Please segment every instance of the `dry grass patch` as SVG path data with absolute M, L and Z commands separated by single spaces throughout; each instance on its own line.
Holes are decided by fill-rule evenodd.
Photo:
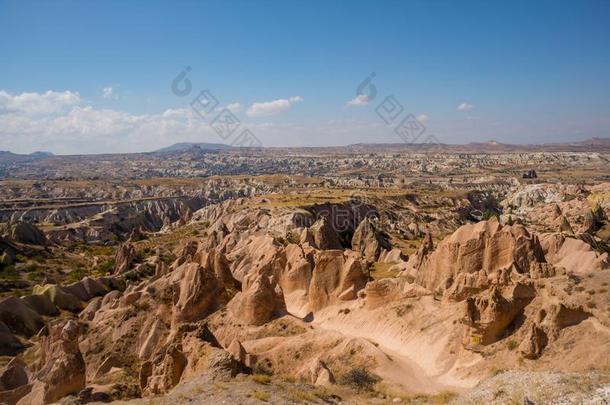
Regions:
M 249 394 L 250 398 L 251 398 L 265 402 L 266 402 L 270 399 L 270 395 L 268 392 L 256 390 Z
M 305 390 L 299 388 L 293 387 L 295 388 L 288 388 L 286 392 L 286 398 L 292 401 L 297 403 L 316 402 L 316 396 L 309 392 Z
M 259 384 L 268 385 L 271 383 L 271 377 L 267 375 L 261 374 L 253 374 L 251 377 L 253 381 Z
M 393 269 L 392 271 L 392 267 L 394 267 L 395 263 L 389 263 L 375 262 L 372 266 L 370 273 L 371 277 L 375 280 L 386 278 L 394 278 L 399 274 L 399 270 Z

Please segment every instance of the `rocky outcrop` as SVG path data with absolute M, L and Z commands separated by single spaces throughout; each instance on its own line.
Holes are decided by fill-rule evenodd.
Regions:
M 45 285 L 38 285 L 34 286 L 32 294 L 34 296 L 38 295 L 46 297 L 53 305 L 60 309 L 75 312 L 82 310 L 83 305 L 79 298 L 71 293 L 67 292 L 65 288 L 54 284 L 47 284 Z
M 244 282 L 245 278 L 252 274 L 266 273 L 269 274 L 280 274 L 284 269 L 286 262 L 283 246 L 278 243 L 273 236 L 266 234 L 259 234 L 248 237 L 245 237 L 236 242 L 236 245 L 232 246 L 226 245 L 218 248 L 223 249 L 230 264 L 230 269 L 234 278 L 240 282 Z M 229 243 L 229 238 L 237 236 L 232 234 L 225 239 L 225 243 Z
M 535 359 L 539 358 L 548 343 L 548 337 L 544 330 L 534 323 L 532 323 L 529 328 L 524 338 L 518 348 L 519 351 L 523 357 L 530 359 Z
M 394 248 L 390 250 L 383 250 L 379 256 L 379 261 L 385 263 L 398 263 L 409 260 L 409 257 L 402 252 L 399 248 Z
M 233 276 L 230 269 L 230 264 L 227 259 L 225 254 L 217 249 L 212 249 L 207 251 L 198 253 L 198 260 L 206 269 L 210 269 L 214 273 L 216 278 L 222 283 L 223 283 L 226 289 L 235 290 L 240 289 L 241 285 Z
M 19 334 L 29 337 L 37 333 L 44 326 L 44 322 L 40 315 L 23 302 L 23 301 L 16 297 L 9 297 L 0 301 L 0 321 L 7 326 L 12 333 Z
M 591 316 L 591 315 L 581 307 L 573 303 L 568 304 L 561 302 L 547 302 L 538 311 L 535 315 L 533 322 L 530 324 L 523 340 L 519 347 L 519 353 L 524 357 L 530 359 L 537 359 L 542 355 L 545 348 L 559 337 L 562 330 L 568 327 L 577 325 Z
M 326 216 L 319 219 L 309 228 L 313 238 L 314 247 L 321 250 L 334 249 L 343 249 L 337 232 L 327 218 Z
M 244 290 L 236 295 L 230 304 L 230 309 L 236 317 L 251 325 L 261 325 L 270 321 L 275 318 L 283 316 L 287 313 L 286 304 L 284 300 L 283 291 L 273 276 L 259 274 L 251 281 L 244 282 Z
M 156 395 L 166 393 L 179 383 L 183 372 L 187 364 L 187 359 L 182 351 L 180 346 L 176 345 L 172 345 L 163 352 L 157 355 L 157 358 L 151 362 L 146 362 L 142 367 L 140 374 L 140 383 L 143 390 L 146 395 Z
M 29 379 L 27 370 L 26 369 L 26 365 L 20 358 L 14 357 L 0 372 L 0 391 L 4 391 L 13 390 L 24 385 L 28 384 Z
M 178 250 L 176 256 L 177 257 L 175 261 L 172 265 L 173 268 L 179 267 L 181 265 L 187 262 L 191 262 L 196 254 L 198 249 L 199 245 L 197 241 L 188 241 L 181 246 Z
M 335 383 L 335 378 L 331 371 L 328 367 L 323 361 L 318 358 L 314 358 L 309 364 L 299 375 L 300 378 L 306 382 L 313 385 L 329 386 Z
M 173 318 L 175 323 L 196 321 L 202 319 L 217 309 L 228 301 L 228 298 L 223 284 L 216 276 L 213 270 L 207 269 L 197 263 L 187 263 L 175 270 L 172 275 L 172 279 L 174 283 L 174 295 Z
M 220 349 L 214 349 L 207 360 L 207 372 L 213 380 L 227 380 L 234 377 L 239 373 L 243 373 L 247 372 L 247 369 L 227 351 Z
M 431 233 L 427 232 L 424 236 L 423 240 L 416 253 L 410 256 L 407 263 L 406 270 L 407 268 L 406 274 L 410 280 L 414 280 L 434 249 L 434 244 L 432 238 Z
M 24 296 L 20 298 L 23 302 L 36 312 L 41 315 L 48 316 L 56 316 L 60 314 L 60 310 L 51 300 L 48 295 L 42 294 L 36 294 Z
M 500 339 L 507 328 L 519 314 L 521 314 L 526 305 L 530 303 L 535 296 L 535 290 L 532 285 L 526 284 L 518 283 L 503 293 L 499 287 L 495 286 L 476 296 L 468 297 L 465 302 L 465 312 L 464 323 L 470 327 L 466 344 L 475 344 L 487 345 L 495 342 Z
M 562 215 L 555 221 L 559 224 L 558 229 L 559 233 L 564 233 L 569 235 L 573 235 L 574 233 L 573 229 L 568 220 L 564 215 Z
M 545 331 L 550 338 L 555 339 L 559 336 L 560 331 L 565 328 L 576 325 L 590 317 L 592 315 L 580 306 L 573 303 L 569 304 L 561 302 L 554 302 L 546 305 L 541 309 L 537 315 L 537 322 Z
M 253 368 L 255 364 L 257 359 L 256 355 L 247 352 L 239 340 L 233 338 L 233 340 L 227 349 L 226 348 L 227 352 L 231 354 L 236 361 L 240 363 L 242 371 L 249 371 Z
M 227 349 L 227 350 L 233 357 L 235 359 L 245 364 L 248 355 L 245 349 L 239 340 L 235 339 L 233 339 L 233 340 Z
M 605 269 L 610 268 L 610 260 L 607 253 L 600 253 L 591 247 L 591 245 L 579 239 L 558 234 L 544 234 L 540 236 L 540 241 L 546 260 L 550 263 L 557 267 L 564 268 L 566 271 L 579 274 L 584 274 Z
M 382 251 L 389 251 L 391 248 L 389 237 L 385 232 L 377 228 L 377 227 L 371 219 L 366 218 L 360 222 L 354 233 L 352 240 L 352 250 L 358 252 L 369 262 L 374 262 L 378 260 Z
M 606 214 L 603 208 L 599 204 L 595 204 L 595 205 L 590 211 L 586 212 L 584 216 L 584 220 L 581 229 L 582 233 L 594 234 L 607 223 L 608 219 Z
M 401 292 L 401 281 L 397 278 L 386 278 L 377 280 L 367 283 L 365 288 L 361 291 L 359 295 L 365 298 L 365 304 L 367 308 L 372 309 L 384 306 L 388 302 L 399 299 Z
M 311 280 L 314 261 L 314 250 L 306 247 L 304 248 L 296 244 L 289 244 L 286 248 L 286 265 L 285 270 L 281 273 L 279 282 L 283 290 L 286 294 L 299 290 L 307 292 Z
M 24 348 L 23 343 L 18 339 L 4 322 L 0 321 L 0 355 L 4 355 L 13 356 L 15 355 Z
M 113 274 L 117 275 L 122 274 L 129 270 L 131 267 L 136 254 L 134 246 L 129 242 L 125 242 L 127 243 L 122 244 L 117 251 L 115 258 L 115 265 Z
M 102 302 L 103 297 L 96 297 L 90 301 L 84 309 L 79 314 L 79 319 L 86 321 L 90 321 L 94 318 L 97 311 L 101 308 Z
M 42 246 L 47 244 L 47 239 L 44 233 L 34 225 L 28 222 L 20 221 L 11 225 L 10 224 L 9 237 L 16 242 L 27 244 L 38 245 Z
M 103 296 L 108 292 L 108 288 L 104 284 L 98 280 L 90 277 L 85 277 L 79 281 L 75 282 L 62 288 L 67 292 L 75 296 L 82 301 L 86 302 L 90 300 L 95 297 Z
M 471 287 L 479 282 L 484 283 L 489 278 L 497 278 L 500 271 L 508 269 L 519 274 L 528 273 L 533 263 L 545 263 L 543 252 L 537 237 L 529 233 L 522 225 L 503 226 L 495 219 L 471 225 L 464 225 L 451 235 L 440 242 L 437 248 L 429 257 L 416 274 L 416 280 L 420 284 L 431 290 L 443 292 L 449 290 L 458 280 L 463 282 L 465 286 Z M 464 298 L 467 294 L 456 293 L 455 297 Z M 469 280 L 460 280 L 466 276 Z M 485 284 L 480 287 L 486 288 Z
M 41 343 L 41 356 L 38 370 L 34 373 L 31 392 L 19 402 L 24 404 L 33 403 L 52 403 L 69 394 L 76 393 L 85 387 L 85 379 L 86 371 L 84 359 L 79 349 L 78 342 L 79 327 L 77 323 L 71 320 L 65 323 L 59 323 L 48 325 L 48 335 L 43 337 Z
M 310 310 L 315 311 L 323 308 L 329 305 L 343 301 L 356 299 L 358 291 L 364 288 L 368 280 L 369 275 L 366 264 L 361 260 L 360 255 L 352 251 L 334 251 L 321 251 L 317 252 L 314 259 L 315 264 L 309 289 L 308 297 Z

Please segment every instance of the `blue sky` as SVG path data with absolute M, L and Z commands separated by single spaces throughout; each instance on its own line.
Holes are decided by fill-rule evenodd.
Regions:
M 267 146 L 343 145 L 360 142 L 402 142 L 374 110 L 390 94 L 426 126 L 426 131 L 446 143 L 462 143 L 494 139 L 509 143 L 536 143 L 610 136 L 610 1 L 602 1 L 282 1 L 205 1 L 201 2 L 119 1 L 0 1 L 0 148 L 24 153 L 41 149 L 61 153 L 87 153 L 150 150 L 179 141 L 225 142 L 209 125 L 213 115 L 201 119 L 188 105 L 201 89 L 210 89 L 222 107 L 229 106 L 241 122 L 241 128 L 249 128 Z M 193 91 L 181 98 L 171 92 L 171 81 L 188 65 Z M 372 71 L 378 94 L 374 100 L 357 99 L 356 88 Z

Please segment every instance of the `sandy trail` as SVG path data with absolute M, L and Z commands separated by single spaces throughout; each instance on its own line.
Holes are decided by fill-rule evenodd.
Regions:
M 373 343 L 383 354 L 375 372 L 384 379 L 398 384 L 408 391 L 427 394 L 440 392 L 444 390 L 461 391 L 472 387 L 478 383 L 478 379 L 460 377 L 459 369 L 476 364 L 481 359 L 466 352 L 463 356 L 446 356 L 450 338 L 442 324 L 447 320 L 427 318 L 428 331 L 423 337 L 418 327 L 404 330 L 399 324 L 388 324 L 383 314 L 360 310 L 358 315 L 348 316 L 320 316 L 311 324 L 315 329 L 335 332 L 350 338 L 364 338 Z M 338 309 L 334 308 L 324 314 L 336 314 Z M 427 310 L 432 309 L 424 302 L 423 307 Z M 419 333 L 414 333 L 416 328 Z
M 381 361 L 375 371 L 381 378 L 399 384 L 404 390 L 426 394 L 436 393 L 445 390 L 458 390 L 462 388 L 439 382 L 437 378 L 433 376 L 429 376 L 427 372 L 414 361 L 407 356 L 389 348 L 376 340 L 365 336 L 366 334 L 359 335 L 351 334 L 347 334 L 342 330 L 330 328 L 324 325 L 315 325 L 314 329 L 336 332 L 341 334 L 349 338 L 365 338 L 375 342 L 376 346 L 385 358 L 385 361 Z

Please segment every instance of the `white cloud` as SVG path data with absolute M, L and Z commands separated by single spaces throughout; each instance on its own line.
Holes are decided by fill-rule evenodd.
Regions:
M 460 104 L 459 104 L 457 108 L 460 111 L 468 111 L 473 109 L 474 107 L 474 105 L 465 102 Z
M 114 109 L 101 108 L 85 103 L 75 92 L 43 93 L 27 97 L 16 96 L 0 90 L 0 148 L 22 153 L 27 153 L 37 150 L 48 150 L 58 154 L 150 151 L 179 142 L 230 142 L 219 137 L 209 125 L 212 115 L 204 120 L 188 106 L 181 108 L 170 108 L 156 113 L 144 114 L 135 114 Z M 241 123 L 244 127 L 249 129 L 267 146 L 289 146 L 340 145 L 363 142 L 400 142 L 400 138 L 380 120 L 335 120 L 297 125 L 289 122 L 276 123 L 264 122 Z M 260 103 L 254 110 L 255 114 L 284 111 L 302 100 L 298 95 L 279 102 Z M 225 106 L 233 111 L 246 108 L 235 102 Z M 39 100 L 53 99 L 57 103 L 48 105 Z
M 231 103 L 223 107 L 218 107 L 214 109 L 214 111 L 219 112 L 225 109 L 225 108 L 229 110 L 233 113 L 237 113 L 241 111 L 242 109 L 242 105 L 238 102 L 233 102 L 235 103 Z
M 234 113 L 240 112 L 242 108 L 241 104 L 238 102 L 228 104 L 226 108 L 233 112 Z
M 177 142 L 217 142 L 221 141 L 210 127 L 208 122 L 202 119 L 189 108 L 169 109 L 159 113 L 136 115 L 127 112 L 110 109 L 102 109 L 87 105 L 71 105 L 80 100 L 77 93 L 68 92 L 60 93 L 46 93 L 14 96 L 0 90 L 0 149 L 7 149 L 19 152 L 28 152 L 39 149 L 49 150 L 56 153 L 136 152 L 155 149 Z
M 294 104 L 303 101 L 303 98 L 300 96 L 294 96 L 287 99 L 280 99 L 268 102 L 256 102 L 251 105 L 247 111 L 246 114 L 251 117 L 272 115 L 289 110 Z
M 422 124 L 426 124 L 429 120 L 429 116 L 425 114 L 421 114 L 416 117 L 416 119 L 422 123 Z
M 82 101 L 78 92 L 64 91 L 65 92 L 48 91 L 44 93 L 28 92 L 16 95 L 0 90 L 0 114 L 4 113 L 15 112 L 29 114 L 45 114 L 58 112 L 70 107 L 81 103 Z
M 346 106 L 360 106 L 365 105 L 369 103 L 369 97 L 365 95 L 358 95 L 353 99 L 347 102 Z
M 112 86 L 107 86 L 102 89 L 102 97 L 105 99 L 115 99 L 115 100 L 119 98 Z

